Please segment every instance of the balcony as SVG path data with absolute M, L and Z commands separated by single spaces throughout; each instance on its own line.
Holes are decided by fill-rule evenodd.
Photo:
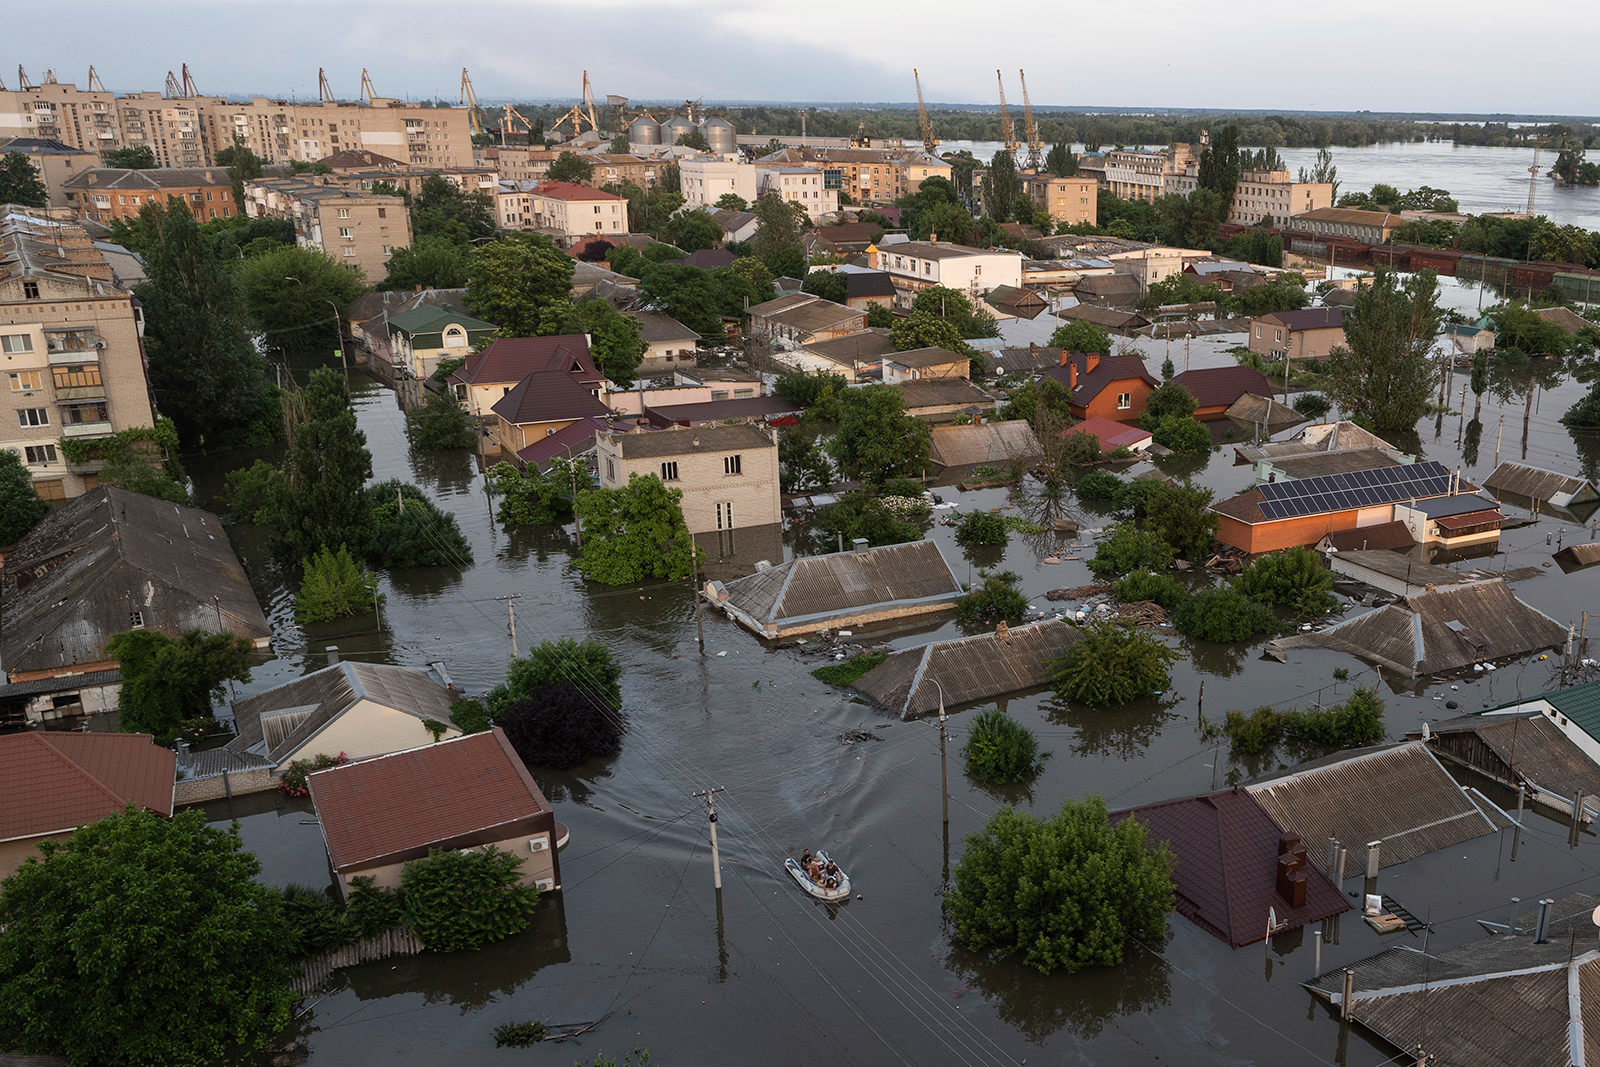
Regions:
M 110 421 L 85 423 L 68 423 L 61 426 L 61 434 L 67 438 L 101 438 L 113 436 L 115 432 Z

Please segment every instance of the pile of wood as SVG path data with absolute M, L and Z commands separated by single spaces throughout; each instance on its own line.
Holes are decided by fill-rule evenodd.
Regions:
M 1131 621 L 1140 626 L 1156 627 L 1168 625 L 1170 619 L 1167 609 L 1152 601 L 1122 603 L 1114 612 L 1119 618 Z

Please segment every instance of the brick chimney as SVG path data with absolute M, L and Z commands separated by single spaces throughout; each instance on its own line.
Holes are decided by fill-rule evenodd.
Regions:
M 1101 358 L 1100 353 L 1087 353 L 1085 357 L 1086 363 L 1086 372 L 1093 372 L 1099 365 Z
M 1305 906 L 1307 890 L 1307 858 L 1306 849 L 1300 835 L 1292 832 L 1280 837 L 1276 879 L 1276 892 L 1290 907 L 1297 909 Z
M 1074 392 L 1077 389 L 1078 379 L 1078 372 L 1076 362 L 1068 363 L 1069 371 L 1069 389 Z

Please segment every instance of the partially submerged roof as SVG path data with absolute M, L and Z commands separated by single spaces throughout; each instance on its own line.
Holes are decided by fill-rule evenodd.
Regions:
M 1537 500 L 1541 511 L 1556 511 L 1570 515 L 1576 521 L 1583 522 L 1600 506 L 1600 492 L 1593 483 L 1578 477 L 1508 461 L 1500 464 L 1484 481 L 1484 486 L 1498 498 L 1526 506 Z
M 506 839 L 517 824 L 552 811 L 549 804 L 499 727 L 490 730 L 309 774 L 308 785 L 336 872 L 344 873 L 426 856 L 429 847 L 459 847 Z
M 172 815 L 176 757 L 171 750 L 154 745 L 149 734 L 26 731 L 0 736 L 0 780 L 7 783 L 8 801 L 0 807 L 0 842 L 68 831 L 124 810 L 129 804 L 167 816 Z
M 1277 401 L 1270 396 L 1258 395 L 1252 392 L 1246 392 L 1230 405 L 1223 414 L 1243 429 L 1270 435 L 1310 420 L 1293 408 Z
M 1079 406 L 1086 406 L 1104 391 L 1120 383 L 1138 380 L 1154 389 L 1161 384 L 1147 369 L 1142 358 L 1134 354 L 1104 357 L 1093 354 L 1070 353 L 1063 362 L 1044 371 L 1042 376 L 1052 379 L 1070 392 L 1070 403 Z M 1077 372 L 1077 386 L 1074 390 L 1071 384 L 1074 366 Z
M 1509 820 L 1485 803 L 1481 807 L 1460 787 L 1422 742 L 1406 742 L 1381 748 L 1346 752 L 1246 787 L 1277 824 L 1298 833 L 1315 848 L 1332 837 L 1355 853 L 1374 841 L 1381 842 L 1380 866 L 1387 867 L 1492 833 L 1509 825 Z
M 1062 309 L 1057 312 L 1057 317 L 1070 321 L 1085 321 L 1102 326 L 1110 331 L 1130 334 L 1149 325 L 1149 320 L 1137 313 L 1120 311 L 1089 304 L 1081 304 Z M 1086 278 L 1080 283 L 1080 288 L 1089 282 L 1104 280 L 1097 278 Z M 1106 277 L 1123 277 L 1121 274 Z
M 980 424 L 939 426 L 932 428 L 930 458 L 933 462 L 948 467 L 986 464 L 991 465 L 1007 465 L 1011 462 L 1041 456 L 1042 448 L 1030 425 L 1024 420 L 987 421 Z
M 1278 893 L 1277 874 L 1280 846 L 1285 832 L 1247 790 L 1239 789 L 1149 805 L 1111 816 L 1114 822 L 1129 815 L 1147 827 L 1149 845 L 1167 844 L 1174 856 L 1175 910 L 1206 931 L 1236 948 L 1265 938 L 1269 917 L 1291 930 L 1349 910 L 1350 904 L 1313 859 L 1306 864 L 1306 900 L 1298 909 Z
M 1329 567 L 1337 574 L 1406 596 L 1424 592 L 1429 588 L 1461 584 L 1469 580 L 1445 568 L 1426 563 L 1392 551 L 1379 549 L 1358 550 L 1334 552 L 1329 561 Z M 1411 543 L 1408 532 L 1408 548 Z
M 1493 578 L 1410 595 L 1403 603 L 1393 603 L 1320 632 L 1299 634 L 1269 643 L 1269 651 L 1309 646 L 1346 652 L 1407 676 L 1455 671 L 1483 661 L 1519 656 L 1565 643 L 1568 629 L 1516 597 L 1502 578 Z
M 1058 620 L 1049 620 L 898 651 L 853 684 L 876 703 L 908 720 L 935 711 L 940 706 L 940 685 L 947 708 L 979 702 L 1048 684 L 1049 662 L 1072 646 L 1082 635 L 1078 629 Z
M 219 626 L 264 648 L 272 631 L 219 519 L 210 513 L 103 484 L 49 513 L 7 555 L 0 585 L 0 657 L 7 675 L 103 661 L 106 643 L 113 635 L 143 626 L 174 638 L 193 628 L 215 633 Z
M 995 409 L 995 400 L 965 378 L 941 378 L 900 382 L 889 387 L 900 391 L 906 412 L 914 414 L 918 409 L 940 407 L 963 406 L 967 409 L 978 411 Z
M 1409 550 L 1415 543 L 1409 528 L 1404 522 L 1392 521 L 1371 526 L 1339 531 L 1326 535 L 1317 547 L 1319 551 L 1349 552 L 1371 550 Z
M 1567 573 L 1600 563 L 1600 543 L 1591 542 L 1566 547 L 1554 553 L 1552 557 L 1561 567 L 1563 571 Z
M 1539 791 L 1569 800 L 1581 790 L 1587 798 L 1600 798 L 1600 768 L 1557 725 L 1540 713 L 1503 715 L 1475 714 L 1439 723 L 1431 728 L 1431 743 L 1436 751 L 1509 784 L 1527 784 Z
M 1540 704 L 1547 704 L 1593 737 L 1600 739 L 1600 683 L 1591 682 L 1520 699 L 1482 714 L 1490 714 L 1527 708 L 1537 711 Z
M 1399 462 L 1383 450 L 1362 448 L 1284 456 L 1270 460 L 1272 468 L 1291 479 L 1304 479 L 1400 466 Z
M 1238 365 L 1230 367 L 1193 369 L 1178 374 L 1173 380 L 1184 387 L 1194 396 L 1198 408 L 1226 407 L 1233 404 L 1247 394 L 1270 395 L 1273 389 L 1265 376 L 1251 367 Z
M 1030 345 L 1026 347 L 1007 347 L 983 354 L 986 372 L 991 375 L 1037 372 L 1059 365 L 1061 351 L 1058 347 Z
M 1236 463 L 1254 462 L 1261 459 L 1358 448 L 1377 448 L 1393 453 L 1397 451 L 1394 446 L 1352 422 L 1342 420 L 1331 423 L 1319 423 L 1305 427 L 1291 439 L 1281 442 L 1268 442 L 1252 445 L 1241 445 L 1236 448 Z
M 908 603 L 944 604 L 954 600 L 964 589 L 933 541 L 919 541 L 819 556 L 801 557 L 727 584 L 723 604 L 733 616 L 760 633 L 772 629 L 780 631 L 807 624 L 826 625 L 829 621 L 871 614 L 873 609 Z
M 1066 432 L 1085 432 L 1094 435 L 1099 441 L 1102 452 L 1111 452 L 1121 447 L 1132 447 L 1153 437 L 1152 433 L 1137 426 L 1119 422 L 1100 416 L 1095 416 L 1071 427 Z

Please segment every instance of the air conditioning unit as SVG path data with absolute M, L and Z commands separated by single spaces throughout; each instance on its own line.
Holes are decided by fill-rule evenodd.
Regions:
M 553 879 L 540 879 L 535 882 L 535 886 L 541 893 L 553 891 L 555 887 Z
M 531 852 L 541 852 L 549 849 L 549 838 L 546 834 L 541 836 L 529 839 L 528 845 Z
M 107 347 L 107 342 L 103 340 L 96 340 L 93 344 L 93 348 L 102 350 Z

